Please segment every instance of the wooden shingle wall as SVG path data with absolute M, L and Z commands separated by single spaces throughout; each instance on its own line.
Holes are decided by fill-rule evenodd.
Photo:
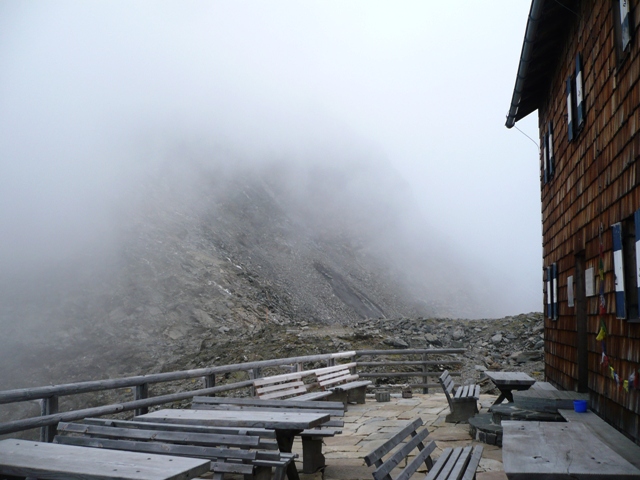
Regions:
M 604 317 L 609 334 L 605 341 L 609 359 L 623 381 L 634 370 L 640 368 L 640 324 L 616 319 L 611 225 L 632 215 L 640 206 L 640 74 L 640 4 L 632 2 L 633 35 L 629 54 L 620 66 L 617 60 L 612 7 L 609 1 L 586 1 L 578 3 L 565 43 L 550 53 L 558 58 L 549 93 L 539 109 L 539 124 L 541 139 L 547 131 L 549 122 L 553 121 L 555 164 L 555 175 L 546 184 L 541 180 L 544 267 L 557 263 L 559 310 L 558 320 L 545 319 L 545 356 L 547 380 L 565 389 L 574 390 L 578 385 L 577 358 L 577 323 L 575 307 L 568 307 L 567 278 L 576 275 L 576 255 L 584 255 L 587 268 L 593 268 L 597 278 L 600 240 L 604 249 L 604 288 L 607 313 Z M 604 418 L 640 442 L 640 391 L 626 392 L 611 379 L 608 369 L 601 365 L 601 344 L 596 339 L 599 326 L 598 305 L 598 283 L 596 278 L 595 295 L 587 298 L 588 364 L 588 385 L 592 407 Z M 587 121 L 572 142 L 568 142 L 566 79 L 575 73 L 576 56 L 581 53 Z

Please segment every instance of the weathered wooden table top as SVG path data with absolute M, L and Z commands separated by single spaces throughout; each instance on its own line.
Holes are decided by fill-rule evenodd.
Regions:
M 640 479 L 640 471 L 602 442 L 589 431 L 586 426 L 579 423 L 521 421 L 503 421 L 503 447 L 502 451 L 504 470 L 510 480 L 541 479 Z
M 135 417 L 135 420 L 160 422 L 194 424 L 214 426 L 260 428 L 283 430 L 303 430 L 315 427 L 330 420 L 330 415 L 326 413 L 300 412 L 294 412 L 285 410 L 279 411 L 220 410 L 165 409 L 164 409 Z
M 532 385 L 536 382 L 533 378 L 522 372 L 497 372 L 485 371 L 484 373 L 492 380 L 494 384 L 499 385 Z
M 16 439 L 0 440 L 0 473 L 5 475 L 54 479 L 111 480 L 184 480 L 196 477 L 210 471 L 210 460 L 162 455 L 73 446 Z

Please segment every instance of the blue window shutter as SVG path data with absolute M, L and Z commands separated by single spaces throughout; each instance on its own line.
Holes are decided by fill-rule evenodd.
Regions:
M 571 78 L 568 78 L 566 82 L 567 101 L 568 127 L 568 140 L 571 141 L 573 140 L 573 123 L 572 100 L 572 91 Z
M 546 303 L 547 317 L 551 319 L 553 314 L 552 311 L 552 284 L 551 280 L 552 276 L 551 267 L 546 267 Z
M 638 297 L 640 300 L 640 210 L 637 210 L 634 215 L 635 229 L 635 246 L 636 252 L 635 250 L 636 256 L 636 280 L 638 288 Z
M 631 33 L 630 29 L 629 0 L 619 0 L 620 6 L 619 11 L 620 9 L 621 35 L 621 45 L 622 51 L 626 49 L 630 42 L 630 37 Z
M 626 318 L 625 292 L 623 262 L 622 235 L 622 227 L 621 223 L 612 224 L 613 249 L 614 270 L 615 280 L 616 315 L 616 317 L 622 319 Z
M 553 320 L 557 320 L 559 315 L 558 306 L 558 273 L 557 264 L 553 262 L 552 267 L 552 293 L 553 309 L 552 307 L 553 313 Z
M 582 128 L 584 124 L 585 118 L 585 113 L 583 97 L 583 81 L 582 64 L 579 52 L 576 56 L 576 73 L 575 77 L 576 85 L 577 124 L 577 130 Z
M 548 139 L 547 146 L 549 161 L 549 177 L 553 177 L 555 170 L 555 159 L 553 145 L 553 122 L 550 120 L 548 128 Z

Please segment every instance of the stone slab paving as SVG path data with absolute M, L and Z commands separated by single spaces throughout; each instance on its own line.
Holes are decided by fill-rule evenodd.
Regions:
M 364 405 L 350 405 L 345 415 L 343 433 L 334 437 L 325 439 L 323 449 L 327 465 L 325 471 L 312 474 L 300 474 L 301 480 L 372 480 L 372 468 L 365 465 L 363 457 L 383 443 L 393 433 L 416 417 L 420 417 L 431 432 L 429 438 L 436 441 L 437 447 L 432 455 L 434 459 L 439 456 L 443 448 L 480 444 L 470 436 L 468 424 L 445 423 L 445 417 L 450 412 L 444 393 L 420 394 L 414 393 L 412 398 L 402 398 L 399 394 L 391 396 L 391 402 L 376 402 L 374 397 L 368 395 Z M 502 462 L 502 451 L 500 447 L 483 444 L 484 448 L 483 456 L 478 469 L 477 480 L 506 480 Z M 482 395 L 479 404 L 482 413 L 486 412 L 496 399 L 495 395 Z M 301 441 L 295 440 L 294 451 L 302 457 Z

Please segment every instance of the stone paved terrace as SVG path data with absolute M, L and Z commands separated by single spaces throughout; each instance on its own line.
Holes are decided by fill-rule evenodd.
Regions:
M 450 412 L 444 393 L 414 394 L 412 398 L 402 398 L 400 394 L 392 395 L 390 402 L 377 403 L 373 396 L 368 395 L 365 405 L 350 405 L 344 417 L 345 425 L 341 435 L 325 439 L 324 451 L 327 465 L 325 471 L 310 475 L 300 474 L 301 480 L 372 480 L 373 467 L 366 467 L 363 457 L 382 443 L 390 434 L 416 417 L 421 417 L 430 432 L 429 438 L 435 440 L 438 447 L 432 455 L 435 460 L 440 454 L 442 449 L 451 446 L 465 446 L 479 443 L 471 438 L 468 424 L 453 424 L 445 422 L 445 416 Z M 502 462 L 502 448 L 484 444 L 483 456 L 478 469 L 477 480 L 506 480 Z M 481 395 L 480 401 L 481 413 L 486 412 L 497 396 Z M 302 456 L 300 440 L 296 440 L 293 450 Z

